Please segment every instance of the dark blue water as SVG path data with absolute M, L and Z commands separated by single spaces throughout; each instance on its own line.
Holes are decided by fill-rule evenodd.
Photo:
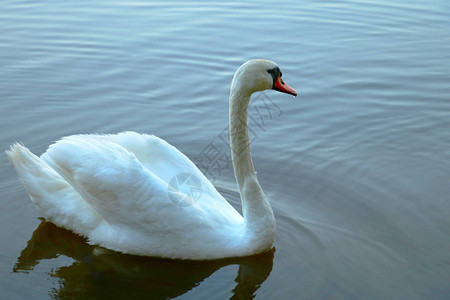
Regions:
M 0 292 L 5 299 L 112 299 L 117 298 L 188 299 L 447 299 L 450 295 L 450 91 L 450 3 L 446 1 L 306 1 L 295 3 L 288 1 L 229 2 L 123 2 L 113 1 L 69 1 L 57 2 L 3 1 L 0 5 L 0 147 L 6 150 L 13 141 L 20 141 L 37 154 L 44 152 L 47 146 L 62 136 L 81 133 L 111 133 L 128 130 L 154 134 L 170 142 L 193 160 L 201 160 L 212 144 L 217 153 L 229 153 L 225 138 L 228 119 L 228 94 L 232 76 L 239 65 L 251 58 L 268 58 L 280 64 L 286 82 L 301 93 L 297 98 L 269 91 L 254 96 L 250 110 L 253 160 L 263 189 L 271 199 L 277 221 L 278 231 L 274 252 L 250 258 L 210 262 L 177 262 L 115 254 L 87 244 L 84 239 L 41 220 L 4 155 L 0 159 Z M 239 199 L 231 167 L 223 164 L 218 168 L 204 169 L 208 176 L 229 201 L 239 209 Z

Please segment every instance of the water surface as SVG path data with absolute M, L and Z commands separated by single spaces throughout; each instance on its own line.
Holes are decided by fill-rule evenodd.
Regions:
M 212 144 L 218 153 L 228 154 L 226 139 L 229 85 L 234 72 L 240 64 L 251 58 L 270 58 L 280 65 L 286 82 L 301 93 L 296 99 L 270 91 L 255 96 L 250 109 L 253 158 L 261 185 L 271 200 L 277 221 L 278 232 L 274 251 L 260 256 L 212 262 L 178 262 L 116 254 L 88 244 L 83 238 L 43 221 L 26 194 L 5 156 L 0 157 L 0 290 L 4 299 L 107 299 L 123 297 L 161 299 L 417 299 L 447 299 L 450 294 L 450 200 L 450 5 L 448 1 L 335 1 L 181 2 L 127 2 L 102 0 L 51 2 L 5 1 L 1 3 L 0 42 L 0 147 L 6 150 L 13 141 L 21 141 L 36 154 L 41 154 L 49 144 L 66 135 L 84 133 L 111 133 L 129 130 L 157 135 L 175 146 L 194 161 L 201 161 Z M 240 210 L 238 193 L 230 166 L 222 163 L 219 168 L 204 169 L 217 187 L 236 208 Z

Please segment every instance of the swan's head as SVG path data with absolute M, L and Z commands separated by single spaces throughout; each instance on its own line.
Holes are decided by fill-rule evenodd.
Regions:
M 262 59 L 254 59 L 245 63 L 239 67 L 234 76 L 232 84 L 232 90 L 238 90 L 246 94 L 251 94 L 255 92 L 271 89 L 297 96 L 297 92 L 291 87 L 284 83 L 280 69 L 274 62 Z

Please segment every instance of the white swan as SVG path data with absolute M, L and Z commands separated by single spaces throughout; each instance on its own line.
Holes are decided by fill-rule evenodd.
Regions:
M 22 145 L 15 144 L 6 152 L 37 209 L 47 220 L 88 238 L 89 243 L 130 254 L 185 259 L 214 259 L 253 255 L 271 249 L 275 237 L 276 225 L 272 209 L 259 184 L 252 164 L 247 127 L 247 110 L 251 95 L 255 92 L 270 89 L 296 95 L 296 91 L 283 82 L 279 67 L 271 61 L 258 59 L 246 62 L 236 71 L 231 85 L 230 100 L 230 143 L 232 150 L 232 161 L 242 201 L 243 217 L 220 195 L 214 187 L 190 160 L 174 147 L 158 137 L 129 132 L 112 135 L 78 135 L 66 137 L 55 143 L 39 158 Z M 199 179 L 202 191 L 199 199 L 190 199 L 193 205 L 177 206 L 168 196 L 171 180 L 181 173 L 187 173 Z M 180 191 L 171 193 L 171 198 L 176 197 L 184 201 L 191 196 Z

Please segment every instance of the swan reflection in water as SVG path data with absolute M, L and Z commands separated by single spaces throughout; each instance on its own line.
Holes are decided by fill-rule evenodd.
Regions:
M 272 269 L 273 264 L 274 250 L 253 257 L 225 259 L 210 261 L 194 261 L 172 260 L 135 256 L 122 254 L 87 244 L 86 239 L 42 219 L 42 221 L 21 253 L 14 267 L 13 272 L 31 272 L 36 265 L 42 260 L 56 258 L 62 255 L 76 260 L 70 265 L 51 269 L 50 276 L 58 278 L 59 282 L 58 288 L 51 291 L 53 298 L 59 299 L 74 298 L 85 299 L 89 298 L 100 299 L 122 298 L 130 299 L 144 296 L 149 299 L 164 299 L 173 298 L 186 293 L 198 285 L 220 268 L 231 265 L 239 265 L 239 270 L 235 279 L 236 285 L 232 291 L 232 299 L 252 299 L 260 286 L 268 277 Z

